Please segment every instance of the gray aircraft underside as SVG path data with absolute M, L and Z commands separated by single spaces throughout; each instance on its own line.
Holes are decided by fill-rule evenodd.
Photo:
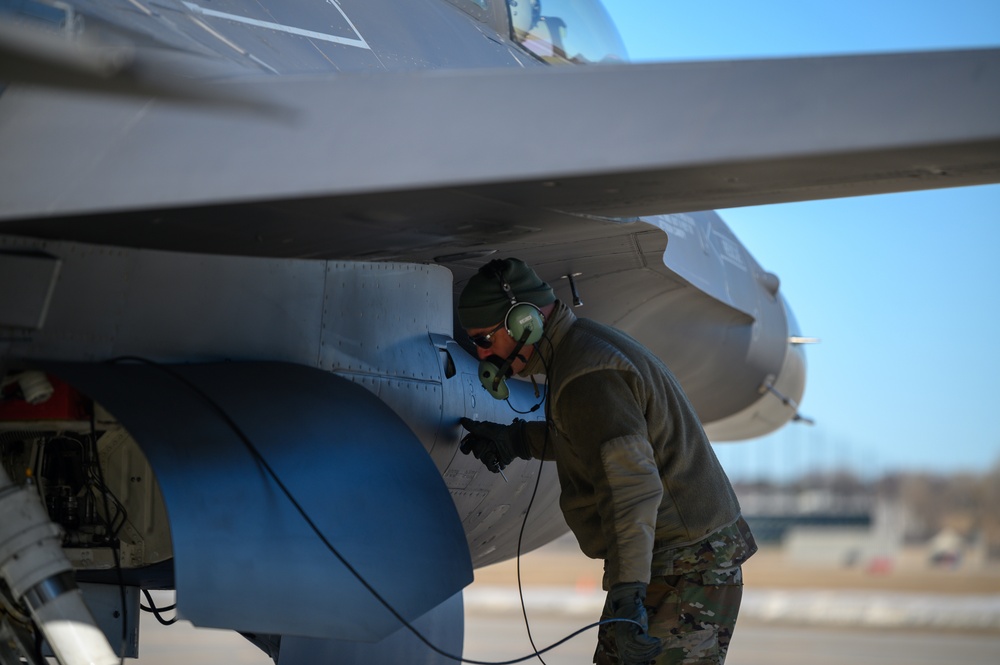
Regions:
M 0 453 L 14 488 L 33 487 L 63 531 L 61 546 L 114 650 L 135 654 L 139 589 L 177 588 L 178 611 L 197 625 L 237 629 L 279 662 L 450 662 L 418 642 L 375 594 L 450 654 L 462 651 L 462 591 L 476 567 L 512 557 L 536 482 L 521 551 L 532 550 L 564 532 L 554 468 L 518 460 L 500 478 L 458 451 L 459 417 L 507 422 L 539 401 L 530 383 L 514 380 L 511 405 L 491 399 L 477 379 L 477 363 L 453 319 L 454 293 L 488 259 L 515 255 L 531 264 L 579 314 L 621 327 L 655 351 L 679 376 L 714 441 L 745 439 L 772 431 L 796 417 L 806 378 L 799 332 L 776 277 L 761 268 L 724 223 L 710 208 L 997 182 L 1000 160 L 1000 50 L 682 64 L 551 66 L 542 61 L 599 61 L 569 42 L 538 42 L 556 22 L 544 0 L 531 18 L 500 0 L 183 2 L 175 0 L 96 0 L 0 3 L 0 172 L 0 361 L 8 403 L 28 394 L 40 370 L 56 384 L 54 400 L 84 395 L 83 409 L 0 404 Z M 25 646 L 44 621 L 8 612 L 0 631 Z M 21 607 L 20 587 L 6 578 L 5 607 Z M 131 611 L 120 617 L 118 568 Z M 576 7 L 608 21 L 596 1 Z M 33 468 L 37 483 L 25 486 L 24 468 Z M 21 656 L 0 648 L 0 663 Z

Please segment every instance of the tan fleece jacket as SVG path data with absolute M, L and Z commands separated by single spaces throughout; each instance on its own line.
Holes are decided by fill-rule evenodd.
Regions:
M 525 423 L 525 440 L 532 457 L 555 460 L 561 485 L 560 508 L 586 556 L 605 559 L 606 585 L 622 582 L 649 582 L 654 554 L 698 542 L 713 532 L 735 522 L 740 514 L 739 503 L 692 407 L 672 373 L 655 355 L 623 332 L 586 319 L 579 319 L 560 301 L 544 326 L 550 345 L 542 340 L 522 375 L 547 374 L 547 421 Z

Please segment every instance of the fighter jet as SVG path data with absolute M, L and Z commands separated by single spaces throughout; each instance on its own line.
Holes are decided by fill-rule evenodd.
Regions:
M 460 417 L 501 422 L 539 416 L 545 388 L 512 379 L 510 399 L 498 402 L 483 387 L 470 343 L 455 327 L 454 296 L 481 264 L 513 255 L 531 264 L 579 314 L 618 326 L 655 351 L 678 375 L 714 442 L 765 435 L 796 418 L 805 386 L 804 341 L 776 276 L 760 267 L 712 208 L 997 182 L 1000 153 L 1000 51 L 990 50 L 752 61 L 633 64 L 600 1 L 490 0 L 356 1 L 9 0 L 0 3 L 0 365 L 0 449 L 1 662 L 42 662 L 36 646 L 43 636 L 60 663 L 111 662 L 138 654 L 138 611 L 147 590 L 176 588 L 178 613 L 196 625 L 237 630 L 278 662 L 448 662 L 462 651 L 462 591 L 476 568 L 533 549 L 564 533 L 554 469 L 518 459 L 501 478 L 459 451 Z M 58 616 L 70 617 L 71 638 L 58 630 Z

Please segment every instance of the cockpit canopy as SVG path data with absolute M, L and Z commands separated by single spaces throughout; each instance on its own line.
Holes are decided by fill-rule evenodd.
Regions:
M 600 0 L 507 0 L 513 39 L 534 55 L 551 64 L 625 63 L 628 59 L 624 44 L 612 20 Z

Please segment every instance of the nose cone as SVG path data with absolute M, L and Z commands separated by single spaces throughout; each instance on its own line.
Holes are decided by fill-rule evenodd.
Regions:
M 714 422 L 705 423 L 705 430 L 713 442 L 745 440 L 765 435 L 777 430 L 792 420 L 808 420 L 798 414 L 798 406 L 804 394 L 807 374 L 805 353 L 803 347 L 809 338 L 802 337 L 793 314 L 783 296 L 780 300 L 784 313 L 785 324 L 781 327 L 782 341 L 785 352 L 780 366 L 763 367 L 764 376 L 757 390 L 759 397 L 755 402 L 741 411 Z

